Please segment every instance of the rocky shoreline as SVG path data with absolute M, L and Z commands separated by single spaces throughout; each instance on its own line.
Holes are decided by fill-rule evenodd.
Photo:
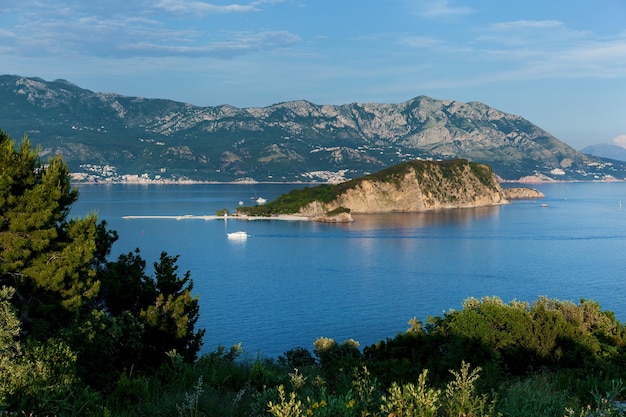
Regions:
M 533 188 L 525 187 L 512 187 L 510 188 L 503 188 L 503 194 L 507 200 L 524 199 L 538 199 L 545 198 L 545 195 L 541 192 Z

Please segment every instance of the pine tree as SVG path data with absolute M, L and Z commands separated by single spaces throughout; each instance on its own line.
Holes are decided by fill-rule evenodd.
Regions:
M 63 326 L 65 318 L 78 309 L 84 300 L 93 298 L 100 288 L 91 264 L 96 253 L 97 219 L 94 214 L 83 219 L 68 219 L 71 204 L 77 200 L 78 192 L 70 183 L 69 171 L 60 156 L 54 156 L 45 164 L 40 161 L 38 149 L 33 149 L 26 135 L 19 146 L 4 132 L 0 131 L 0 284 L 15 288 L 16 302 L 25 331 L 37 328 L 45 333 L 57 326 Z
M 20 340 L 45 347 L 42 353 L 48 360 L 50 366 L 68 363 L 73 371 L 59 375 L 73 377 L 72 372 L 93 387 L 105 390 L 110 388 L 123 370 L 149 371 L 158 367 L 174 351 L 190 362 L 194 360 L 201 346 L 204 330 L 193 330 L 199 317 L 198 297 L 192 297 L 193 282 L 188 271 L 182 276 L 178 275 L 177 257 L 162 252 L 159 262 L 154 263 L 155 278 L 148 276 L 145 271 L 146 263 L 138 251 L 121 256 L 115 261 L 108 261 L 112 246 L 118 237 L 117 232 L 107 230 L 105 221 L 98 223 L 95 213 L 83 219 L 68 218 L 71 206 L 78 199 L 78 191 L 71 185 L 69 169 L 60 156 L 52 156 L 45 164 L 39 159 L 40 149 L 32 147 L 26 136 L 19 146 L 5 133 L 0 130 L 0 289 L 7 287 L 4 304 L 9 299 L 20 325 Z M 12 343 L 13 331 L 6 334 L 0 332 L 0 345 Z
M 204 329 L 194 331 L 195 325 L 199 317 L 199 310 L 198 297 L 192 297 L 193 283 L 188 270 L 181 278 L 178 274 L 178 267 L 176 263 L 180 256 L 169 256 L 166 252 L 162 252 L 159 261 L 154 263 L 157 296 L 152 305 L 148 306 L 141 314 L 148 326 L 146 333 L 147 338 L 152 340 L 150 344 L 155 346 L 163 353 L 174 350 L 185 359 L 190 361 L 194 360 L 201 346 Z

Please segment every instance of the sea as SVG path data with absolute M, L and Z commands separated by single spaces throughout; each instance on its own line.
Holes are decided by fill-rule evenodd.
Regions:
M 71 217 L 81 217 L 94 212 L 120 235 L 113 247 L 111 259 L 139 248 L 148 265 L 146 272 L 152 276 L 152 265 L 163 251 L 177 256 L 180 275 L 189 270 L 194 284 L 193 293 L 199 297 L 200 317 L 196 327 L 206 329 L 203 353 L 240 344 L 247 355 L 274 358 L 297 346 L 312 350 L 315 339 L 326 336 L 339 342 L 353 338 L 363 347 L 405 332 L 412 317 L 423 321 L 460 308 L 467 297 L 499 296 L 505 303 L 513 300 L 534 302 L 540 296 L 578 302 L 582 299 L 598 301 L 603 310 L 611 310 L 622 323 L 626 318 L 626 182 L 565 182 L 532 185 L 546 196 L 537 200 L 518 200 L 506 205 L 479 208 L 438 210 L 429 212 L 353 215 L 354 222 L 341 224 L 275 220 L 202 219 L 193 216 L 211 216 L 224 207 L 232 212 L 240 205 L 253 205 L 259 196 L 269 201 L 303 184 L 111 184 L 77 185 L 80 199 L 72 206 Z M 227 239 L 227 233 L 242 230 L 250 236 L 244 240 Z M 125 216 L 173 216 L 131 218 Z

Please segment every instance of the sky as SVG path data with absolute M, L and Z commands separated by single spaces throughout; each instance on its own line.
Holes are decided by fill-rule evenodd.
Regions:
M 201 106 L 232 105 L 238 107 L 261 107 L 292 100 L 307 100 L 316 104 L 381 103 L 401 103 L 423 94 L 436 99 L 482 102 L 499 110 L 524 117 L 576 149 L 596 143 L 615 143 L 626 147 L 626 0 L 341 0 L 54 0 L 0 0 L 0 73 L 55 80 L 64 79 L 88 90 L 134 96 L 169 99 Z

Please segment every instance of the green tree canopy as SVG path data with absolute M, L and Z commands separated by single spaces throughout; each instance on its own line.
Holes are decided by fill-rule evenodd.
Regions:
M 124 370 L 148 373 L 161 365 L 172 350 L 188 361 L 194 360 L 200 348 L 204 330 L 193 330 L 199 317 L 198 298 L 192 296 L 193 283 L 188 272 L 179 277 L 177 264 L 178 257 L 162 253 L 159 262 L 154 263 L 155 277 L 145 274 L 146 261 L 137 252 L 120 255 L 116 261 L 108 261 L 112 246 L 119 236 L 92 214 L 83 219 L 69 218 L 71 205 L 78 199 L 78 190 L 71 185 L 69 171 L 61 156 L 52 156 L 45 164 L 39 159 L 40 149 L 32 147 L 26 136 L 18 146 L 5 132 L 0 131 L 0 324 L 4 326 L 0 334 L 0 346 L 5 351 L 0 357 L 0 370 L 15 369 L 15 363 L 40 363 L 52 373 L 47 380 L 79 379 L 93 387 L 104 390 L 111 388 Z M 16 380 L 11 383 L 11 388 L 0 384 L 0 406 L 23 397 L 25 385 Z M 30 398 L 36 399 L 38 393 L 36 388 Z M 16 375 L 28 375 L 28 372 L 12 372 Z
M 100 288 L 91 264 L 96 253 L 97 219 L 94 214 L 83 219 L 68 219 L 71 204 L 76 201 L 78 194 L 76 189 L 71 186 L 68 168 L 59 156 L 52 156 L 45 165 L 38 157 L 39 149 L 33 149 L 26 136 L 18 147 L 6 133 L 0 132 L 0 284 L 15 288 L 17 297 L 21 302 L 19 309 L 27 327 L 38 318 L 49 316 L 51 309 L 71 311 L 77 309 L 84 300 L 94 297 Z

